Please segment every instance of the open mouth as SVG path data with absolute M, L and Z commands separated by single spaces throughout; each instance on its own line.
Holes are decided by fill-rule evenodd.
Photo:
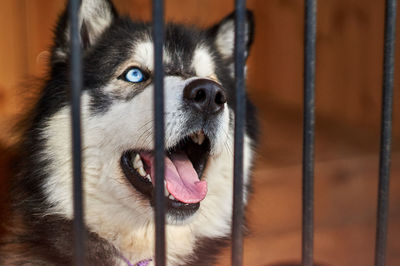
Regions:
M 201 180 L 203 172 L 209 156 L 210 148 L 210 141 L 203 131 L 199 131 L 182 138 L 177 145 L 172 148 L 167 150 L 164 159 L 165 166 L 164 187 L 166 202 L 166 209 L 169 214 L 184 217 L 192 214 L 198 210 L 200 206 L 200 201 L 204 199 L 207 193 L 207 181 Z M 135 189 L 140 192 L 149 199 L 152 206 L 154 206 L 154 156 L 152 151 L 134 150 L 130 150 L 123 153 L 121 160 L 121 167 L 126 177 Z

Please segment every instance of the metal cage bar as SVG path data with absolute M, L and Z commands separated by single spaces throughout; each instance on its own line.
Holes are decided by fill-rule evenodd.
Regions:
M 235 0 L 235 12 L 236 16 L 235 23 L 235 84 L 236 88 L 235 107 L 235 126 L 234 149 L 234 177 L 232 223 L 232 265 L 237 266 L 242 265 L 243 257 L 243 237 L 242 233 L 243 213 L 243 159 L 244 137 L 246 119 L 246 111 L 245 78 L 245 73 L 244 69 L 245 63 L 245 40 L 246 0 Z
M 305 31 L 304 54 L 304 110 L 303 133 L 303 181 L 302 188 L 303 198 L 302 235 L 302 262 L 304 266 L 313 266 L 313 255 L 314 213 L 313 215 L 314 203 L 314 134 L 315 116 L 314 112 L 315 106 L 315 63 L 316 57 L 315 53 L 316 41 L 316 0 L 305 0 Z
M 84 265 L 85 259 L 85 239 L 84 216 L 83 204 L 82 181 L 82 169 L 81 136 L 81 111 L 80 107 L 81 103 L 80 95 L 83 82 L 82 75 L 82 63 L 80 37 L 79 24 L 78 17 L 80 5 L 80 0 L 69 0 L 69 6 L 70 30 L 70 60 L 71 62 L 70 67 L 71 103 L 71 114 L 72 118 L 71 125 L 72 135 L 73 175 L 73 205 L 74 217 L 73 221 L 74 247 L 74 261 L 75 265 Z
M 389 190 L 390 168 L 392 119 L 393 92 L 394 72 L 395 41 L 396 25 L 396 14 L 397 0 L 386 0 L 385 23 L 385 35 L 383 71 L 383 85 L 382 104 L 381 133 L 380 152 L 378 196 L 377 221 L 376 233 L 375 260 L 375 265 L 380 266 L 385 265 L 386 242 L 387 236 L 388 217 L 389 205 Z
M 165 211 L 164 182 L 164 152 L 165 148 L 164 139 L 164 101 L 163 80 L 164 76 L 163 61 L 163 50 L 164 28 L 164 4 L 163 0 L 153 0 L 153 30 L 154 52 L 154 122 L 155 130 L 154 134 L 155 152 L 155 233 L 155 258 L 157 266 L 165 266 L 166 254 L 165 250 L 166 246 L 165 241 Z

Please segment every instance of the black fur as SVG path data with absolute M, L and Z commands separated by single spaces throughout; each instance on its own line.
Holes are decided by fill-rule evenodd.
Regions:
M 207 266 L 215 264 L 218 254 L 222 248 L 228 246 L 230 238 L 221 238 L 215 239 L 205 238 L 198 241 L 195 248 L 195 255 L 191 259 L 185 266 Z
M 1 245 L 13 249 L 10 253 L 1 253 L 0 261 L 0 265 L 25 265 L 25 263 L 32 263 L 28 265 L 74 265 L 73 260 L 73 230 L 71 221 L 54 215 L 43 217 L 37 217 L 27 216 L 25 213 L 20 216 L 14 216 L 13 225 L 14 235 L 2 239 Z M 116 264 L 115 258 L 120 256 L 117 250 L 105 240 L 101 238 L 96 234 L 92 232 L 86 232 L 86 248 L 85 253 L 87 265 L 102 265 L 107 266 Z M 24 224 L 19 228 L 17 228 L 19 224 Z

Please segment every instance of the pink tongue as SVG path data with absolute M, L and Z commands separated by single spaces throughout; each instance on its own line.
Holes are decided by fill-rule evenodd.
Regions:
M 197 203 L 204 199 L 207 193 L 207 181 L 200 181 L 198 176 L 189 159 L 185 153 L 182 152 L 171 155 L 171 159 L 165 156 L 165 178 L 167 190 L 178 200 L 185 203 Z M 155 184 L 154 179 L 154 169 L 153 164 L 154 158 L 152 154 L 148 153 L 139 153 L 146 165 L 150 167 L 152 183 Z

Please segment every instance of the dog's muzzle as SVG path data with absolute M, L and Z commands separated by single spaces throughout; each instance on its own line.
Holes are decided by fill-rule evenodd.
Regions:
M 166 200 L 166 209 L 168 214 L 179 220 L 183 220 L 195 213 L 200 208 L 200 202 L 206 197 L 207 191 L 207 180 L 203 179 L 203 175 L 211 150 L 215 136 L 219 126 L 221 117 L 227 101 L 226 95 L 224 90 L 218 83 L 208 79 L 197 79 L 189 81 L 184 87 L 182 96 L 184 104 L 183 111 L 187 117 L 186 123 L 182 125 L 178 125 L 180 133 L 173 136 L 179 138 L 176 144 L 166 149 L 164 160 L 165 166 L 164 189 Z M 154 186 L 155 182 L 154 157 L 154 150 L 132 149 L 126 151 L 122 154 L 120 163 L 124 174 L 133 187 L 145 197 L 149 200 L 151 205 L 154 206 Z

